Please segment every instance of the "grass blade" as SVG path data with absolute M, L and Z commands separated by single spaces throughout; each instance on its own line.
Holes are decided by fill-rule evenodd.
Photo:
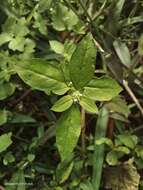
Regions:
M 93 171 L 92 182 L 94 189 L 99 190 L 101 178 L 102 173 L 102 169 L 104 158 L 104 144 L 98 145 L 96 145 L 96 141 L 100 139 L 101 138 L 105 137 L 106 133 L 107 125 L 108 123 L 109 113 L 107 109 L 103 107 L 99 112 L 97 123 L 96 125 L 95 140 L 94 144 L 95 144 L 94 154 L 93 161 Z

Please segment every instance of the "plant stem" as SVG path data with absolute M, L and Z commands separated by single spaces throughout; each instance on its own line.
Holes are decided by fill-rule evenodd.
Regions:
M 143 109 L 140 103 L 133 92 L 130 88 L 127 81 L 125 80 L 123 80 L 123 85 L 126 90 L 132 99 L 133 100 L 140 111 L 143 116 Z
M 85 136 L 85 131 L 86 127 L 85 122 L 85 111 L 82 107 L 81 109 L 81 142 L 82 148 L 83 158 L 85 155 L 86 149 Z

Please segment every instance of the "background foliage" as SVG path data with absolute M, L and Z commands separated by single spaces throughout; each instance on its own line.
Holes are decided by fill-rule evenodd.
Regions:
M 143 12 L 142 14 L 143 4 L 142 0 L 96 0 L 32 0 L 28 1 L 20 0 L 2 0 L 0 6 L 0 169 L 0 185 L 7 190 L 76 190 L 113 189 L 132 190 L 143 189 L 142 175 L 143 171 L 143 144 L 142 137 L 143 128 L 142 124 L 143 116 L 143 64 L 142 60 L 143 52 L 143 36 L 142 32 Z

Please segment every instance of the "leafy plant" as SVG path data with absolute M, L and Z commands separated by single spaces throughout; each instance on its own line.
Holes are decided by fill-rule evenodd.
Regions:
M 0 184 L 10 190 L 14 189 L 65 190 L 122 189 L 126 190 L 130 189 L 142 189 L 143 150 L 142 135 L 142 117 L 143 113 L 142 102 L 143 91 L 142 46 L 142 1 L 129 2 L 125 0 L 114 1 L 100 0 L 95 1 L 91 0 L 35 0 L 27 1 L 8 0 L 0 3 L 0 121 Z

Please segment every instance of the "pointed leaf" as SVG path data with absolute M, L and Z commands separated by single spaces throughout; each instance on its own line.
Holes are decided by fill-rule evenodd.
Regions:
M 112 101 L 106 103 L 105 106 L 110 110 L 113 112 L 121 113 L 122 114 L 126 117 L 128 117 L 128 116 L 130 113 L 130 111 L 126 103 L 126 101 L 118 96 L 114 98 L 111 100 Z
M 64 46 L 61 42 L 54 40 L 53 40 L 49 41 L 49 42 L 52 50 L 59 54 L 63 54 L 64 50 Z
M 124 65 L 129 68 L 130 68 L 131 64 L 131 56 L 128 48 L 125 43 L 120 42 L 118 41 L 114 41 L 113 45 L 114 45 L 115 50 L 123 65 Z
M 96 48 L 95 46 L 91 35 L 87 35 L 78 45 L 71 58 L 70 65 L 69 63 L 70 75 L 71 79 L 76 89 L 80 89 L 84 87 L 92 78 L 94 74 L 94 67 L 96 56 Z
M 14 93 L 15 89 L 15 85 L 14 85 L 11 83 L 2 83 L 4 84 L 0 84 L 0 100 L 4 100 L 6 98 L 10 96 Z
M 92 113 L 98 113 L 98 109 L 95 103 L 95 101 L 83 96 L 82 96 L 79 102 L 80 104 L 87 112 Z
M 64 79 L 62 73 L 59 68 L 52 63 L 50 63 L 44 60 L 38 59 L 32 59 L 30 60 L 25 60 L 21 63 L 23 64 L 17 64 L 15 65 L 15 69 L 18 74 L 24 81 L 26 83 L 35 89 L 41 90 L 49 94 L 51 91 L 55 93 L 56 94 L 63 94 L 69 90 L 69 88 L 64 81 Z
M 51 109 L 56 112 L 62 112 L 66 110 L 73 104 L 73 100 L 72 96 L 68 95 L 66 96 L 64 96 L 57 101 Z
M 80 112 L 78 108 L 74 105 L 67 111 L 63 113 L 61 117 L 57 123 L 56 136 L 56 141 L 59 152 L 62 160 L 66 159 L 72 152 L 76 145 L 78 141 L 79 136 L 80 136 L 81 129 Z
M 88 97 L 94 100 L 103 101 L 108 101 L 115 97 L 116 96 L 120 93 L 122 89 L 116 81 L 111 78 L 105 76 L 100 78 L 95 78 L 89 82 L 87 87 L 83 88 L 85 89 L 83 95 Z
M 12 133 L 11 132 L 0 136 L 0 152 L 1 152 L 7 149 L 12 143 L 11 137 Z

